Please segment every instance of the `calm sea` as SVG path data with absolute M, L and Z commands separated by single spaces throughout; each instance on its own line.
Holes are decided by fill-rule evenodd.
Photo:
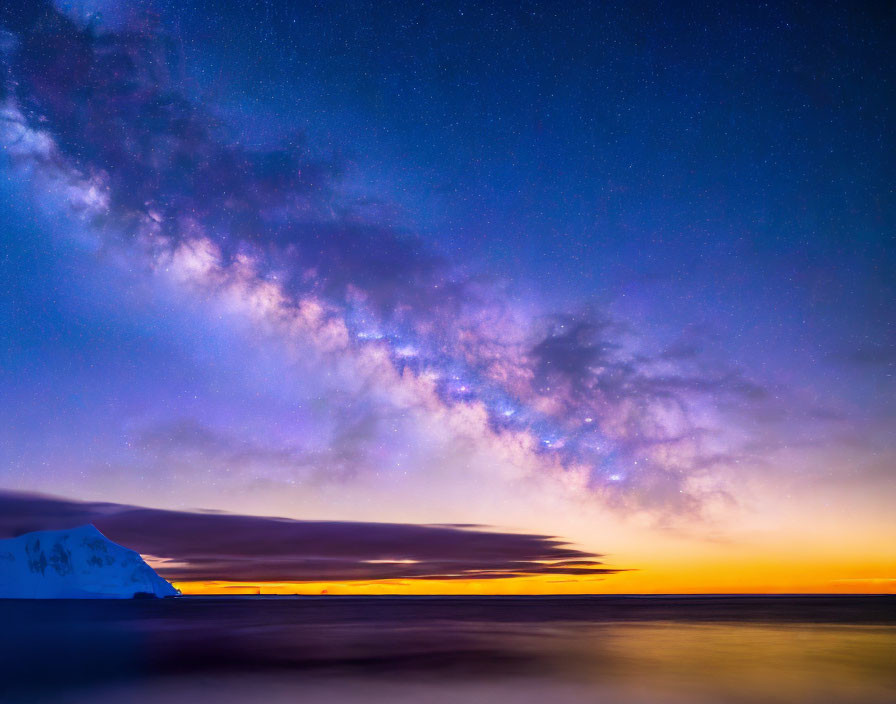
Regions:
M 444 597 L 184 598 L 162 601 L 0 602 L 0 702 L 130 704 L 327 702 L 333 704 L 364 702 L 563 704 L 567 702 L 648 703 L 848 702 L 896 703 L 896 597 L 885 597 Z

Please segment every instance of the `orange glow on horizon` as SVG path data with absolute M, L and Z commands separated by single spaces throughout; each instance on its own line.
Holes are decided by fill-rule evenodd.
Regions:
M 650 528 L 630 527 L 614 532 L 612 524 L 591 526 L 570 538 L 569 545 L 599 555 L 601 567 L 623 570 L 614 574 L 545 574 L 493 579 L 471 576 L 460 579 L 382 579 L 358 581 L 316 581 L 312 582 L 186 581 L 174 583 L 185 594 L 233 594 L 434 595 L 712 594 L 896 594 L 896 544 L 890 523 L 882 530 L 879 515 L 855 513 L 848 523 L 843 521 L 824 523 L 812 522 L 812 512 L 786 514 L 786 521 L 763 515 L 754 517 L 754 524 L 742 523 L 740 534 L 728 540 L 707 540 Z M 571 535 L 576 526 L 553 525 L 538 528 L 547 535 Z M 590 539 L 588 533 L 607 535 L 611 537 Z M 158 563 L 157 569 L 165 577 L 165 563 Z
M 572 577 L 564 579 L 537 577 L 522 577 L 488 580 L 387 580 L 331 582 L 241 582 L 221 581 L 175 582 L 174 586 L 187 595 L 245 595 L 249 594 L 280 595 L 562 595 L 589 594 L 750 594 L 812 593 L 823 594 L 896 594 L 896 577 L 827 577 L 822 574 L 808 574 L 803 581 L 787 575 L 774 576 L 766 572 L 758 571 L 752 577 L 731 573 L 701 582 L 690 579 L 652 579 L 643 573 L 632 572 L 600 577 Z

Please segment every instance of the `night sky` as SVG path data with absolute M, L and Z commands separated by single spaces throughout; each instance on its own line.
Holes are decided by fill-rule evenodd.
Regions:
M 893 128 L 896 9 L 887 3 L 377 2 L 9 0 L 0 9 L 0 501 L 4 533 L 88 520 L 154 559 L 187 592 L 215 583 L 286 582 L 290 590 L 399 591 L 895 591 L 896 582 L 896 146 Z M 220 541 L 249 525 L 257 540 Z

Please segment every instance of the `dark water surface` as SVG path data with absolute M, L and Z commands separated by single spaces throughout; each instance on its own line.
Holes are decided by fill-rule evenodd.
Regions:
M 640 702 L 850 702 L 896 703 L 896 597 L 454 597 L 187 598 L 159 601 L 0 601 L 0 702 L 179 704 L 278 702 L 487 702 L 491 703 Z

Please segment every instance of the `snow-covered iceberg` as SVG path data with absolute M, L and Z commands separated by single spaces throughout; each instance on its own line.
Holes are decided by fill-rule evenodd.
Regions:
M 179 593 L 171 584 L 162 578 L 135 552 L 109 540 L 92 525 L 86 525 L 74 529 L 32 532 L 14 538 L 0 539 L 0 598 L 43 599 L 108 598 L 133 598 L 137 596 L 169 597 Z

